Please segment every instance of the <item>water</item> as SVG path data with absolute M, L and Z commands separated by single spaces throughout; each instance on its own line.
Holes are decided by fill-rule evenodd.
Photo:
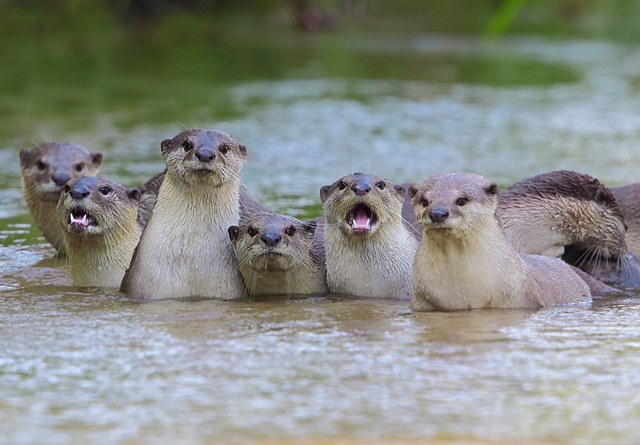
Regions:
M 106 43 L 89 65 L 86 78 L 76 72 L 69 81 L 61 76 L 77 63 L 72 56 L 46 59 L 54 65 L 48 75 L 29 71 L 30 61 L 47 55 L 50 49 L 36 48 L 0 77 L 7 99 L 1 110 L 0 173 L 0 443 L 52 443 L 399 443 L 429 440 L 435 443 L 638 443 L 640 411 L 639 293 L 630 288 L 622 297 L 596 300 L 591 306 L 525 311 L 482 311 L 412 314 L 405 303 L 323 297 L 226 302 L 211 301 L 135 303 L 114 291 L 72 288 L 68 271 L 33 229 L 19 190 L 18 149 L 46 139 L 74 141 L 106 155 L 101 174 L 134 186 L 163 168 L 158 143 L 188 126 L 225 129 L 248 147 L 249 156 L 242 175 L 252 194 L 275 209 L 304 217 L 319 214 L 319 188 L 352 171 L 375 172 L 397 182 L 421 180 L 434 172 L 467 170 L 481 173 L 503 185 L 550 169 L 569 168 L 590 173 L 612 186 L 638 181 L 640 158 L 640 50 L 592 41 L 553 41 L 525 38 L 484 45 L 465 37 L 421 35 L 412 38 L 304 39 L 291 44 L 286 38 L 228 48 L 207 47 L 171 52 L 159 63 L 153 44 L 127 57 L 118 52 L 120 43 Z M 22 69 L 32 74 L 13 91 L 11 80 Z M 225 70 L 212 62 L 225 56 Z

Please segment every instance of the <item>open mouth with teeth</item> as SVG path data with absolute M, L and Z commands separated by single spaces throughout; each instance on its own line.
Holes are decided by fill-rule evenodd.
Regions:
M 359 203 L 352 208 L 347 215 L 346 220 L 347 224 L 349 225 L 354 233 L 361 234 L 367 234 L 372 230 L 372 226 L 377 222 L 377 217 L 376 215 L 369 206 L 363 203 Z
M 83 230 L 96 225 L 95 219 L 83 209 L 77 207 L 72 210 L 69 215 L 70 222 L 69 223 L 69 227 L 75 229 Z

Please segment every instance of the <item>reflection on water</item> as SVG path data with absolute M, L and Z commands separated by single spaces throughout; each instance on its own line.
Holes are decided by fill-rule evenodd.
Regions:
M 20 104 L 11 105 L 0 152 L 0 346 L 0 434 L 7 443 L 297 443 L 304 438 L 321 443 L 396 443 L 430 438 L 436 443 L 637 443 L 640 375 L 639 293 L 629 290 L 623 298 L 597 300 L 590 306 L 527 311 L 482 311 L 412 314 L 405 303 L 330 297 L 253 300 L 135 303 L 114 291 L 72 288 L 66 266 L 33 230 L 19 191 L 17 150 L 35 139 L 71 140 L 105 152 L 104 175 L 134 186 L 162 168 L 158 142 L 188 125 L 226 129 L 249 147 L 249 157 L 242 177 L 252 192 L 272 207 L 306 217 L 319 213 L 318 188 L 353 170 L 373 171 L 398 182 L 419 180 L 439 170 L 473 170 L 505 184 L 542 171 L 565 167 L 592 173 L 611 185 L 639 180 L 640 92 L 636 86 L 640 55 L 637 50 L 587 42 L 549 42 L 520 38 L 492 48 L 468 40 L 427 36 L 408 41 L 352 42 L 335 65 L 323 47 L 278 49 L 281 64 L 260 74 L 259 61 L 231 61 L 231 72 L 253 71 L 255 78 L 216 78 L 217 85 L 209 85 L 206 74 L 190 69 L 179 78 L 175 67 L 142 86 L 136 75 L 117 76 L 59 116 L 46 111 L 57 102 L 47 95 L 34 123 Z M 50 95 L 78 92 L 72 81 Z M 494 79 L 486 65 L 503 70 Z M 115 92 L 122 81 L 121 96 L 103 97 Z M 188 54 L 169 59 L 184 64 Z

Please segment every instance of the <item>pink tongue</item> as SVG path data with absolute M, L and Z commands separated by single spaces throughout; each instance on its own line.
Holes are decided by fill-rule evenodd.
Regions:
M 352 226 L 354 230 L 358 229 L 363 230 L 370 230 L 370 222 L 369 217 L 367 213 L 364 209 L 357 209 L 354 215 L 353 226 Z
M 72 214 L 71 220 L 71 224 L 85 226 L 85 227 L 89 225 L 89 223 L 88 219 L 85 214 L 81 217 L 76 217 Z

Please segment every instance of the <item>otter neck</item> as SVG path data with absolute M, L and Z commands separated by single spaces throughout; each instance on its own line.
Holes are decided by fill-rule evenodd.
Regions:
M 74 286 L 119 287 L 126 270 L 130 264 L 132 256 L 143 230 L 137 222 L 136 211 L 129 215 L 126 223 L 118 226 L 117 229 L 98 235 L 90 235 L 70 233 L 66 233 L 65 240 Z
M 318 294 L 327 292 L 325 272 L 309 255 L 305 255 L 294 266 L 287 270 L 260 271 L 241 261 L 239 268 L 244 280 L 246 289 L 250 296 L 255 296 L 309 294 Z
M 384 221 L 374 235 L 363 237 L 345 234 L 342 229 L 332 224 L 327 224 L 325 231 L 325 243 L 328 287 L 331 292 L 358 296 L 380 298 L 409 299 L 411 292 L 412 269 L 411 267 L 417 246 L 417 240 L 404 226 L 399 217 Z
M 38 198 L 35 184 L 23 176 L 23 188 L 26 202 L 30 212 L 38 229 L 44 237 L 58 252 L 60 256 L 66 255 L 64 243 L 64 226 L 61 224 L 56 216 L 57 208 L 57 199 L 51 200 Z

